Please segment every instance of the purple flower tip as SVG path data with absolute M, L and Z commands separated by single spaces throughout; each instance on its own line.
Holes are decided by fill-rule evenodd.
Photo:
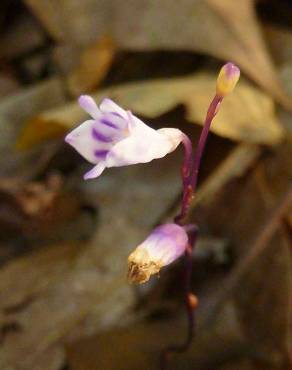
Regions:
M 150 276 L 159 272 L 161 268 L 173 262 L 183 254 L 187 246 L 188 240 L 188 236 L 184 228 L 176 224 L 166 224 L 155 228 L 145 241 L 141 244 L 132 252 L 128 258 L 128 278 L 131 283 L 143 283 L 149 280 Z

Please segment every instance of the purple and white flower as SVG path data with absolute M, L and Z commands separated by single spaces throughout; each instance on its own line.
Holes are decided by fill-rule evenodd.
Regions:
M 129 111 L 126 111 L 109 99 L 104 99 L 98 108 L 93 99 L 89 96 L 84 95 L 79 98 L 79 104 L 93 118 L 84 122 L 66 136 L 65 140 L 77 150 L 82 156 L 95 165 L 90 171 L 85 174 L 84 178 L 89 179 L 97 177 L 108 167 L 116 167 L 149 162 L 154 159 L 163 157 L 167 154 L 175 150 L 176 148 L 183 139 L 184 135 L 180 130 L 173 128 L 166 128 L 155 130 L 146 125 Z
M 162 267 L 171 263 L 181 256 L 186 250 L 188 243 L 188 236 L 186 231 L 183 227 L 176 224 L 165 224 L 155 228 L 145 241 L 141 244 L 132 252 L 128 258 L 128 278 L 130 282 L 137 283 L 143 283 L 149 280 L 150 276 L 159 272 Z

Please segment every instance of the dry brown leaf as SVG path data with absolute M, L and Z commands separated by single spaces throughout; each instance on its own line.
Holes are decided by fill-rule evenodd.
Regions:
M 288 369 L 285 362 L 287 358 L 287 344 L 289 325 L 291 331 L 291 311 L 289 320 L 289 303 L 291 260 L 291 256 L 287 256 L 287 252 L 280 234 L 276 233 L 261 255 L 254 259 L 248 270 L 238 283 L 233 291 L 236 298 L 236 306 L 242 327 L 255 352 L 260 353 L 263 363 L 261 369 L 266 369 L 269 361 L 272 368 L 279 368 Z M 223 186 L 210 203 L 194 210 L 192 219 L 198 219 L 202 224 L 206 222 L 215 235 L 228 235 L 232 244 L 239 263 L 254 250 L 253 240 L 261 231 L 267 221 L 268 214 L 277 208 L 277 204 L 289 187 L 289 180 L 291 176 L 291 148 L 286 142 L 270 156 L 263 156 L 246 175 L 235 181 L 231 181 Z M 220 289 L 217 293 L 217 298 L 225 294 L 224 301 L 228 298 L 226 293 L 227 283 L 221 282 Z M 264 176 L 260 184 L 257 171 L 259 167 L 263 167 L 262 176 Z M 212 308 L 208 314 L 211 321 L 216 317 L 215 312 Z M 235 281 L 235 276 L 231 273 L 229 282 Z M 264 180 L 266 182 L 265 186 L 261 185 Z M 212 302 L 218 302 L 216 297 Z
M 67 349 L 69 367 L 73 370 L 98 370 L 102 369 L 111 370 L 154 370 L 159 369 L 158 360 L 161 349 L 167 345 L 182 342 L 185 331 L 184 315 L 179 311 L 176 316 L 172 316 L 165 319 L 140 321 L 126 327 L 118 328 L 89 337 L 70 344 Z M 245 357 L 247 347 L 240 333 L 233 309 L 230 305 L 220 317 L 220 323 L 204 333 L 198 333 L 187 352 L 169 355 L 169 368 L 181 370 L 197 370 L 218 369 L 218 365 L 228 362 L 236 357 Z
M 75 0 L 66 0 L 61 2 L 57 0 L 25 0 L 54 37 L 59 40 L 64 40 L 68 43 L 86 44 L 95 40 L 97 35 L 105 35 L 110 34 L 119 47 L 127 49 L 145 50 L 160 49 L 179 49 L 199 51 L 226 60 L 231 60 L 237 63 L 249 77 L 255 81 L 284 106 L 291 109 L 292 105 L 292 100 L 287 96 L 279 82 L 275 68 L 265 45 L 256 16 L 254 6 L 254 0 L 244 0 L 240 1 L 228 0 L 182 0 L 178 3 L 174 0 L 140 0 L 137 7 L 133 1 L 115 0 L 103 2 L 92 0 L 79 1 Z
M 96 40 L 97 35 L 103 35 L 107 25 L 109 25 L 109 16 L 112 22 L 112 15 L 109 8 L 112 6 L 111 1 L 106 1 L 86 0 L 82 1 L 76 0 L 49 0 L 25 0 L 26 5 L 31 8 L 33 12 L 54 39 L 58 41 L 64 41 L 81 45 L 85 45 Z
M 137 166 L 129 167 L 120 172 L 115 171 L 100 179 L 97 193 L 94 185 L 92 197 L 102 208 L 99 226 L 92 240 L 88 244 L 82 243 L 79 247 L 57 245 L 11 262 L 0 270 L 0 327 L 5 327 L 7 323 L 16 323 L 20 331 L 6 330 L 5 339 L 1 345 L 0 368 L 10 367 L 23 370 L 40 369 L 44 370 L 59 369 L 61 366 L 52 367 L 59 357 L 46 358 L 50 348 L 56 346 L 62 351 L 64 342 L 70 338 L 89 334 L 121 320 L 134 301 L 134 294 L 126 279 L 126 260 L 129 253 L 145 236 L 164 210 L 169 208 L 181 189 L 181 182 L 177 172 L 176 161 L 169 157 L 162 160 L 166 176 L 157 176 L 161 169 L 161 162 L 155 162 L 146 168 Z M 166 189 L 162 194 L 157 192 L 157 188 Z M 144 180 L 151 177 L 151 181 Z
M 10 95 L 16 92 L 20 89 L 20 85 L 15 76 L 9 71 L 1 71 L 0 74 L 0 98 Z
M 92 95 L 98 103 L 103 97 L 111 97 L 124 107 L 132 109 L 135 113 L 150 117 L 159 116 L 179 104 L 185 104 L 187 109 L 187 118 L 194 122 L 203 124 L 208 105 L 214 93 L 216 76 L 204 74 L 200 74 L 182 78 L 159 80 L 127 84 L 105 89 Z M 242 80 L 238 85 L 233 94 L 227 97 L 223 103 L 219 113 L 216 117 L 211 129 L 215 134 L 235 140 L 264 144 L 277 144 L 283 136 L 283 130 L 276 117 L 273 102 L 269 97 L 246 81 Z M 41 124 L 43 128 L 41 140 L 46 136 L 50 137 L 49 129 L 53 126 L 68 130 L 86 118 L 85 114 L 76 103 L 72 103 L 57 109 L 48 110 L 28 121 L 18 141 L 23 143 L 28 132 L 37 132 L 36 127 Z M 35 142 L 39 142 L 41 138 L 36 138 Z
M 61 79 L 54 78 L 28 88 L 21 90 L 16 94 L 2 99 L 0 105 L 0 151 L 4 151 L 7 152 L 15 142 L 18 132 L 24 121 L 37 114 L 45 109 L 48 109 L 58 104 L 64 103 L 65 99 L 65 94 Z M 38 135 L 42 135 L 41 131 L 37 129 Z
M 26 14 L 18 16 L 18 14 L 15 14 L 17 21 L 16 20 L 10 28 L 7 24 L 5 27 L 6 32 L 1 33 L 0 46 L 0 60 L 8 60 L 19 57 L 21 55 L 27 54 L 31 51 L 41 47 L 45 41 L 45 35 L 38 22 L 32 17 L 31 17 Z
M 222 38 L 218 29 L 215 33 L 222 39 L 218 41 L 217 51 L 213 55 L 220 56 L 224 59 L 231 59 L 239 65 L 247 75 L 262 87 L 272 96 L 286 108 L 292 110 L 292 100 L 283 89 L 276 72 L 275 67 L 266 46 L 262 35 L 262 31 L 256 17 L 254 5 L 254 0 L 232 1 L 234 0 L 206 0 L 208 4 L 221 18 L 225 23 L 225 32 L 227 32 L 229 37 Z M 233 31 L 228 32 L 228 29 Z
M 110 38 L 103 38 L 92 45 L 91 45 L 84 50 L 80 57 L 80 61 L 78 66 L 74 69 L 68 77 L 67 82 L 69 91 L 72 96 L 77 96 L 83 93 L 91 91 L 96 88 L 105 76 L 109 69 L 113 60 L 115 53 L 115 48 L 113 43 Z

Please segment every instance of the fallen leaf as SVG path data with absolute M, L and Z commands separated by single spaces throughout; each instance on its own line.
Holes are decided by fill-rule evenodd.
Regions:
M 132 2 L 126 2 L 122 0 L 99 2 L 88 0 L 82 2 L 66 0 L 61 3 L 57 0 L 51 0 L 48 4 L 47 0 L 26 0 L 26 2 L 51 34 L 59 41 L 84 45 L 94 41 L 97 35 L 105 35 L 110 34 L 118 47 L 125 49 L 145 50 L 162 49 L 175 49 L 192 50 L 214 56 L 224 60 L 231 60 L 237 63 L 247 75 L 263 88 L 286 108 L 291 109 L 292 101 L 284 91 L 280 83 L 274 66 L 262 36 L 261 28 L 258 22 L 255 12 L 254 0 L 243 0 L 239 2 L 232 0 L 182 0 L 179 4 L 174 0 L 140 0 L 139 6 L 133 6 Z
M 64 103 L 65 99 L 65 93 L 61 79 L 54 78 L 31 87 L 21 90 L 16 94 L 12 95 L 1 100 L 0 105 L 0 152 L 5 152 L 5 156 L 6 158 L 8 152 L 10 153 L 24 121 L 46 109 L 48 109 L 58 104 Z M 40 127 L 34 134 L 42 136 L 42 131 Z M 4 162 L 8 159 L 3 157 L 2 162 Z M 20 141 L 17 145 L 25 145 Z M 25 135 L 23 141 L 27 140 Z M 50 131 L 51 127 L 46 129 Z M 1 168 L 3 169 L 2 163 L 1 164 Z
M 52 121 L 49 126 L 47 123 L 42 120 L 35 119 L 33 125 L 25 125 L 23 129 L 21 129 L 20 133 L 15 145 L 15 149 L 20 150 L 24 150 L 29 149 L 43 142 L 49 138 L 52 139 L 57 138 L 65 134 L 66 130 L 60 125 Z
M 45 34 L 40 25 L 32 15 L 28 14 L 18 14 L 18 12 L 14 12 L 15 20 L 14 22 L 8 22 L 5 26 L 5 32 L 2 32 L 0 42 L 0 56 L 1 60 L 9 60 L 14 59 L 22 55 L 30 52 L 36 49 L 41 47 L 45 42 Z
M 154 370 L 159 369 L 158 362 L 160 352 L 166 345 L 183 342 L 185 328 L 184 315 L 180 310 L 177 314 L 162 320 L 154 320 L 150 319 L 127 326 L 121 324 L 122 328 L 118 328 L 70 343 L 67 347 L 68 362 L 71 370 L 83 370 L 87 369 L 96 370 L 102 369 L 111 370 Z M 207 332 L 197 334 L 197 338 L 191 344 L 187 351 L 169 356 L 169 368 L 184 370 L 202 370 L 215 369 L 236 357 L 245 358 L 248 346 L 240 334 L 232 306 L 228 308 L 220 318 L 221 323 L 215 326 Z
M 220 281 L 220 288 L 211 301 L 218 308 L 209 310 L 209 317 L 203 328 L 216 319 L 216 311 L 229 299 L 233 297 L 235 301 L 237 313 L 244 333 L 255 352 L 262 355 L 257 358 L 261 365 L 258 369 L 277 368 L 289 369 L 287 362 L 288 339 L 291 332 L 291 310 L 289 311 L 289 303 L 291 287 L 291 259 L 278 230 L 265 246 L 264 250 L 257 257 L 228 293 L 228 285 L 236 281 L 232 271 L 226 281 Z M 255 253 L 253 241 L 257 235 L 264 235 L 260 233 L 266 224 L 269 213 L 278 208 L 279 201 L 287 191 L 291 177 L 291 146 L 286 141 L 269 156 L 262 156 L 245 175 L 226 183 L 210 202 L 204 202 L 203 207 L 196 207 L 189 221 L 198 220 L 200 224 L 208 223 L 208 231 L 212 230 L 213 235 L 228 235 L 230 242 L 233 246 L 234 254 L 237 258 L 238 266 L 251 252 Z M 266 183 L 265 187 L 259 182 L 258 167 L 263 167 L 262 174 Z M 266 228 L 263 239 L 269 234 Z M 241 264 L 242 269 L 239 268 L 233 271 L 244 271 Z
M 14 75 L 11 71 L 1 71 L 0 74 L 0 97 L 2 98 L 6 96 L 10 95 L 16 92 L 20 89 L 20 85 L 18 81 Z
M 6 330 L 5 339 L 1 344 L 0 369 L 10 367 L 23 370 L 40 369 L 45 370 L 60 369 L 52 366 L 59 359 L 60 353 L 47 357 L 49 349 L 56 346 L 63 352 L 64 343 L 71 338 L 79 338 L 121 321 L 134 302 L 134 292 L 126 281 L 126 265 L 127 255 L 145 236 L 164 210 L 168 208 L 181 189 L 181 182 L 177 172 L 176 161 L 169 157 L 162 160 L 166 176 L 157 176 L 161 169 L 161 163 L 155 162 L 148 167 L 132 166 L 120 171 L 112 172 L 100 179 L 98 191 L 94 183 L 92 189 L 92 199 L 102 207 L 99 226 L 91 241 L 74 246 L 55 245 L 11 262 L 0 270 L 0 327 L 5 328 L 7 323 L 13 323 L 21 330 Z M 157 188 L 166 189 L 163 193 L 157 192 Z M 144 180 L 151 177 L 151 181 Z
M 132 110 L 136 113 L 153 118 L 162 114 L 179 104 L 185 104 L 187 109 L 187 118 L 191 121 L 203 124 L 207 108 L 214 93 L 216 76 L 207 74 L 199 74 L 181 78 L 165 79 L 121 85 L 105 89 L 92 95 L 98 103 L 105 97 L 110 97 L 123 106 Z M 241 80 L 233 93 L 225 99 L 219 113 L 214 120 L 211 130 L 218 135 L 239 141 L 271 145 L 276 144 L 280 141 L 283 135 L 283 130 L 276 117 L 274 103 L 270 97 L 246 81 Z M 60 127 L 60 130 L 70 129 L 86 119 L 86 115 L 75 102 L 61 107 L 46 111 L 28 121 L 25 126 L 22 134 L 18 140 L 22 142 L 27 133 L 37 131 L 37 127 L 41 124 L 43 128 L 43 137 L 51 137 L 49 131 L 51 127 Z
M 231 181 L 244 175 L 248 170 L 257 160 L 262 152 L 261 148 L 259 146 L 247 144 L 241 144 L 236 146 L 226 158 L 212 173 L 201 186 L 190 206 L 190 212 L 196 207 L 201 204 L 207 205 L 212 203 L 218 192 L 223 188 Z M 178 213 L 179 207 L 170 212 L 167 219 L 168 222 Z
M 115 53 L 115 48 L 111 38 L 103 38 L 92 45 L 86 47 L 80 57 L 79 65 L 71 72 L 67 79 L 68 88 L 71 95 L 73 96 L 77 96 L 83 93 L 91 91 L 96 88 L 105 76 L 111 66 Z

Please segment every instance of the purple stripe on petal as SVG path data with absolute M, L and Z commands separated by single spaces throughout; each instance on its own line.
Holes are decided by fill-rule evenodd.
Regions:
M 117 129 L 119 128 L 116 126 L 117 125 L 107 119 L 103 118 L 99 120 L 101 121 L 100 122 L 105 125 L 112 128 Z
M 97 158 L 104 159 L 107 155 L 109 151 L 107 150 L 96 150 L 95 149 L 94 154 Z
M 113 114 L 115 116 L 123 119 L 122 115 L 116 112 L 111 112 L 111 114 Z
M 107 136 L 106 136 L 98 131 L 97 132 L 96 128 L 93 128 L 92 131 L 92 135 L 94 139 L 102 142 L 108 143 L 112 142 L 112 138 Z

